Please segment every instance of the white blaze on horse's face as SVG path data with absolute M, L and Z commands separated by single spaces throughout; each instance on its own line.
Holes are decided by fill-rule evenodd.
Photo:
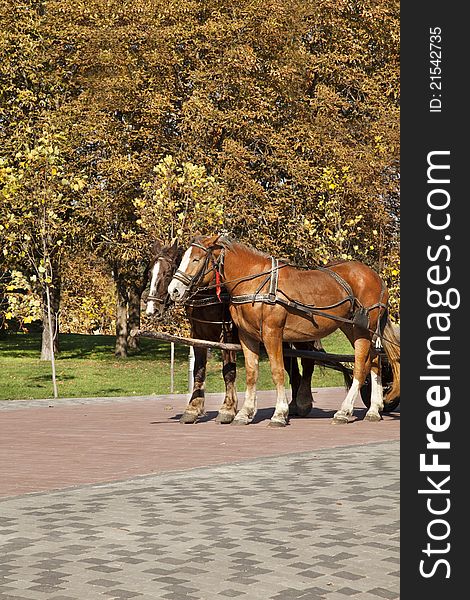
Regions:
M 149 296 L 155 296 L 156 292 L 158 278 L 160 270 L 161 264 L 160 259 L 155 262 L 152 271 L 152 275 L 150 287 Z M 146 308 L 146 314 L 151 317 L 155 311 L 155 302 L 152 300 L 148 300 Z
M 173 278 L 168 287 L 168 293 L 170 294 L 170 298 L 175 302 L 178 302 L 184 295 L 188 288 L 188 286 L 181 281 L 175 278 Z M 192 251 L 192 247 L 189 247 L 186 251 L 179 266 L 177 270 L 181 272 L 186 273 L 191 260 Z

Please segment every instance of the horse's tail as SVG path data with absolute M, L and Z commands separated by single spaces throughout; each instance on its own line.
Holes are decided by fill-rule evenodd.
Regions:
M 389 403 L 395 399 L 400 397 L 400 330 L 399 326 L 391 322 L 391 321 L 387 313 L 385 325 L 383 329 L 383 336 L 381 340 L 386 354 L 392 370 L 393 379 L 392 384 L 384 400 L 385 404 Z

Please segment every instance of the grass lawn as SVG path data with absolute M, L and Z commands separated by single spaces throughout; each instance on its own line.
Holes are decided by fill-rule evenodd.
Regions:
M 114 336 L 64 334 L 59 337 L 61 350 L 56 359 L 59 397 L 69 397 L 136 396 L 170 393 L 170 347 L 168 343 L 147 339 L 141 339 L 141 351 L 126 359 L 115 359 L 114 354 Z M 51 368 L 49 362 L 40 361 L 40 336 L 31 334 L 14 334 L 0 338 L 0 399 L 35 399 L 52 397 Z M 186 393 L 188 389 L 188 347 L 176 345 L 175 350 L 175 393 Z M 208 362 L 206 388 L 207 392 L 223 392 L 224 386 L 221 371 L 220 351 L 212 351 Z M 329 369 L 316 368 L 313 378 L 312 387 L 342 386 L 343 382 L 341 374 Z M 336 332 L 322 341 L 326 350 L 335 353 L 351 353 L 350 344 L 341 332 Z M 263 357 L 260 363 L 259 389 L 274 389 L 267 358 Z M 244 392 L 245 378 L 242 353 L 238 353 L 237 389 Z

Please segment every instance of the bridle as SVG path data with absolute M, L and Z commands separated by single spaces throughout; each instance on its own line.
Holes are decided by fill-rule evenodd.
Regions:
M 216 276 L 216 280 L 220 278 L 221 273 L 221 269 L 223 265 L 223 246 L 218 259 L 214 259 L 213 252 L 216 246 L 211 246 L 207 247 L 197 242 L 193 242 L 189 246 L 199 248 L 205 252 L 204 261 L 201 268 L 193 275 L 189 276 L 178 268 L 172 277 L 186 286 L 186 290 L 184 296 L 186 299 L 199 291 L 199 285 L 208 274 L 215 271 Z M 220 285 L 219 281 L 216 285 Z
M 151 301 L 153 302 L 157 305 L 166 308 L 169 306 L 170 302 L 170 296 L 168 292 L 167 291 L 165 295 L 163 298 L 149 294 L 147 297 L 147 302 Z

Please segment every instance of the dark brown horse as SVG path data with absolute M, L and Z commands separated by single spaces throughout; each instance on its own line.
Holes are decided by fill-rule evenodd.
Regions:
M 225 291 L 217 294 L 216 285 L 206 291 L 198 291 L 184 303 L 191 328 L 191 337 L 212 341 L 238 343 L 238 331 L 232 320 L 229 309 L 229 298 Z M 150 272 L 150 290 L 146 299 L 147 305 L 146 314 L 161 319 L 172 302 L 168 293 L 168 286 L 180 262 L 183 252 L 176 242 L 167 246 L 157 242 L 153 249 L 153 260 Z M 290 415 L 306 416 L 312 408 L 311 380 L 314 368 L 314 361 L 302 359 L 302 375 L 299 370 L 297 359 L 285 357 L 285 368 L 289 375 L 292 391 L 292 399 L 290 406 Z M 204 414 L 204 393 L 207 359 L 207 349 L 195 346 L 194 379 L 193 390 L 188 404 L 180 420 L 183 423 L 193 423 Z M 216 420 L 221 423 L 230 423 L 235 417 L 238 406 L 238 401 L 235 383 L 236 377 L 236 353 L 222 350 L 223 367 L 222 371 L 225 384 L 225 397 Z M 311 343 L 299 346 L 307 349 L 312 348 Z
M 385 401 L 391 401 L 400 395 L 399 347 L 387 312 L 388 292 L 379 275 L 367 266 L 357 261 L 344 261 L 326 268 L 302 270 L 237 242 L 217 235 L 212 237 L 198 237 L 187 250 L 167 290 L 174 301 L 184 301 L 195 288 L 212 288 L 215 273 L 231 297 L 230 313 L 237 328 L 245 359 L 246 375 L 246 388 L 245 403 L 232 423 L 249 424 L 256 414 L 256 389 L 260 342 L 264 344 L 269 357 L 272 375 L 277 391 L 276 408 L 270 424 L 274 426 L 286 426 L 289 409 L 284 386 L 283 341 L 296 343 L 322 339 L 340 327 L 354 347 L 355 359 L 352 384 L 341 407 L 334 415 L 334 423 L 347 423 L 352 414 L 354 403 L 367 376 L 371 375 L 371 403 L 365 418 L 372 421 L 380 420 L 384 404 L 379 355 L 373 342 L 377 337 L 381 340 L 393 371 L 393 383 Z

